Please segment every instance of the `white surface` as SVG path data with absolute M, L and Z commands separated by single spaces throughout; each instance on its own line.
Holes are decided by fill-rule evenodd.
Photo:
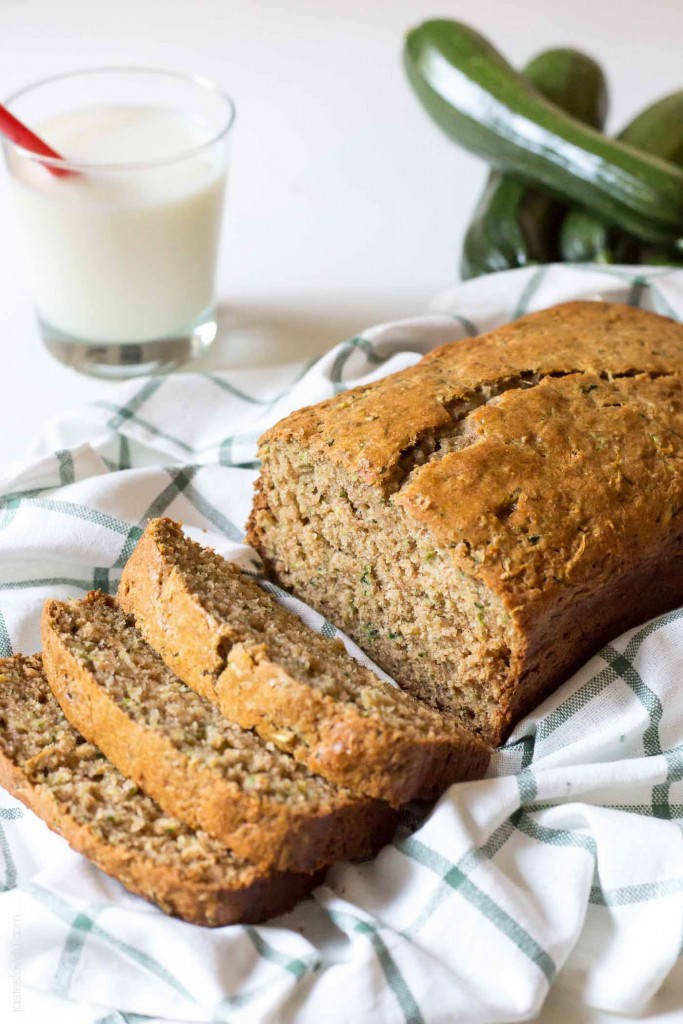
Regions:
M 611 126 L 616 128 L 642 105 L 681 84 L 679 46 L 683 28 L 681 0 L 622 0 L 617 6 L 584 0 L 549 6 L 546 0 L 324 0 L 119 0 L 117 4 L 42 0 L 0 0 L 0 92 L 4 94 L 46 73 L 105 63 L 143 63 L 203 72 L 217 79 L 236 99 L 238 110 L 226 237 L 219 277 L 224 310 L 222 339 L 202 365 L 214 368 L 287 361 L 320 351 L 369 324 L 422 311 L 433 294 L 453 282 L 462 231 L 484 177 L 484 166 L 456 148 L 429 123 L 408 89 L 399 63 L 404 29 L 428 16 L 449 15 L 476 23 L 513 60 L 520 63 L 548 44 L 580 45 L 599 56 L 608 70 L 613 96 Z M 36 334 L 6 186 L 0 189 L 0 350 L 3 399 L 0 411 L 0 463 L 19 456 L 44 418 L 100 393 L 103 385 L 60 367 L 42 350 Z

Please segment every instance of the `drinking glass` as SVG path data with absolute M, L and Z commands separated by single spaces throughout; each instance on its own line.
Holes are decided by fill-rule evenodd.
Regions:
M 231 99 L 207 79 L 148 68 L 106 68 L 55 75 L 15 92 L 5 103 L 12 113 L 50 143 L 65 160 L 39 156 L 10 141 L 2 142 L 19 218 L 32 294 L 44 343 L 55 358 L 88 374 L 105 377 L 128 377 L 171 369 L 206 350 L 216 336 L 215 283 L 231 132 L 236 110 Z M 88 147 L 95 139 L 94 157 L 88 158 Z M 121 132 L 125 141 L 125 158 L 121 158 Z

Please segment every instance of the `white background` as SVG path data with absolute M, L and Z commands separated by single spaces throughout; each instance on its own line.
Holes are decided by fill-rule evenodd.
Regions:
M 403 31 L 425 17 L 448 15 L 472 22 L 517 64 L 548 45 L 578 45 L 602 59 L 612 87 L 611 127 L 615 129 L 651 99 L 682 85 L 683 0 L 570 0 L 561 4 L 542 0 L 263 0 L 86 0 L 0 0 L 0 93 L 4 94 L 47 73 L 106 63 L 143 63 L 209 74 L 233 95 L 238 107 L 233 166 L 219 279 L 223 315 L 221 340 L 199 367 L 223 368 L 288 361 L 319 352 L 369 324 L 423 311 L 433 294 L 453 283 L 462 234 L 485 175 L 484 166 L 442 137 L 419 108 L 404 79 L 400 62 Z M 15 226 L 4 171 L 0 178 L 0 466 L 20 456 L 43 421 L 69 406 L 97 396 L 105 385 L 59 366 L 40 348 L 18 251 Z

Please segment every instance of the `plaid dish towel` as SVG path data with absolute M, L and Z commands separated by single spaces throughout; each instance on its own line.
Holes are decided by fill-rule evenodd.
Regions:
M 624 1014 L 661 1022 L 681 1020 L 683 911 L 683 609 L 639 626 L 606 646 L 519 727 L 494 757 L 486 780 L 453 786 L 433 808 L 406 808 L 395 841 L 368 864 L 335 866 L 311 898 L 266 926 L 202 929 L 168 918 L 93 867 L 0 789 L 0 1021 L 27 1024 L 135 1024 L 168 1021 L 430 1024 L 465 1022 L 619 1020 Z M 47 427 L 24 464 L 0 474 L 0 655 L 37 650 L 39 613 L 45 597 L 80 597 L 93 586 L 114 593 L 123 566 L 150 516 L 166 514 L 184 521 L 190 534 L 253 570 L 258 561 L 242 539 L 257 467 L 255 441 L 263 429 L 296 407 L 408 366 L 436 344 L 481 332 L 533 309 L 579 297 L 626 301 L 683 319 L 683 271 L 557 266 L 509 272 L 460 285 L 438 301 L 438 312 L 369 330 L 342 344 L 313 365 L 229 374 L 183 374 L 128 383 Z M 275 588 L 278 597 L 317 630 L 325 625 L 319 616 Z

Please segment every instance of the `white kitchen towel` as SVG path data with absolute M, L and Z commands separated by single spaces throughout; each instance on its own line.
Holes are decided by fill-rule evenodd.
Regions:
M 679 960 L 683 935 L 683 611 L 674 611 L 612 640 L 518 728 L 494 758 L 486 780 L 453 786 L 434 807 L 413 806 L 404 812 L 396 839 L 371 864 L 335 866 L 318 889 L 292 913 L 262 926 L 203 929 L 168 918 L 93 867 L 7 793 L 0 791 L 0 1021 L 99 1024 L 181 1021 L 419 1024 L 519 1021 L 531 1018 L 582 1021 L 591 1006 L 607 1021 L 614 1014 L 644 1015 L 649 1020 L 679 1020 L 683 983 Z M 229 374 L 180 374 L 121 384 L 96 403 L 60 417 L 43 432 L 26 463 L 0 475 L 0 655 L 37 650 L 39 613 L 45 597 L 79 597 L 92 587 L 114 592 L 122 568 L 149 517 L 164 514 L 183 520 L 190 534 L 253 569 L 259 561 L 242 540 L 256 468 L 256 437 L 289 410 L 410 365 L 434 345 L 471 335 L 555 302 L 582 297 L 627 301 L 683 320 L 683 271 L 554 266 L 509 272 L 460 285 L 438 301 L 438 312 L 364 331 L 312 365 Z M 318 630 L 325 624 L 318 615 L 276 589 L 277 596 Z

